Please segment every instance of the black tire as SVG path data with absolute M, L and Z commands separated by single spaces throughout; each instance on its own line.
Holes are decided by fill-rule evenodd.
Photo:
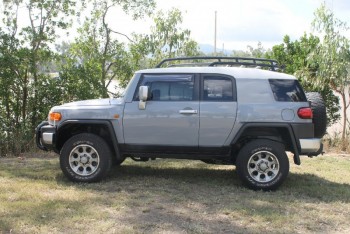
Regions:
M 255 190 L 261 190 L 268 191 L 277 189 L 283 182 L 286 178 L 289 172 L 289 161 L 284 149 L 284 145 L 280 143 L 269 140 L 260 139 L 258 140 L 254 140 L 244 145 L 237 156 L 236 165 L 236 170 L 238 175 L 244 184 L 249 188 Z
M 109 147 L 105 141 L 100 137 L 96 135 L 88 133 L 82 133 L 84 134 L 79 134 L 72 137 L 65 143 L 61 151 L 60 156 L 60 163 L 61 169 L 65 175 L 72 181 L 77 182 L 95 182 L 99 181 L 105 177 L 108 173 L 111 167 L 112 161 L 111 152 Z
M 317 138 L 321 138 L 325 135 L 327 127 L 327 119 L 326 108 L 322 97 L 320 93 L 314 92 L 310 92 L 306 93 L 307 100 L 310 102 L 313 113 L 314 132 L 314 136 Z
M 112 161 L 113 166 L 119 166 L 124 162 L 126 158 L 124 157 L 120 159 L 117 159 L 115 156 Z

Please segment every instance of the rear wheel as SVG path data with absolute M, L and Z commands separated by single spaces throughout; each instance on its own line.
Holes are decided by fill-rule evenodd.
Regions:
M 269 140 L 253 140 L 245 145 L 240 151 L 237 157 L 236 168 L 238 175 L 245 185 L 251 189 L 268 191 L 277 189 L 287 177 L 289 170 L 289 163 L 288 158 L 285 152 L 283 144 Z
M 61 151 L 60 158 L 60 165 L 63 172 L 71 181 L 80 182 L 94 182 L 98 181 L 102 179 L 106 176 L 110 169 L 112 161 L 111 154 L 109 147 L 105 141 L 100 137 L 96 135 L 87 133 L 82 133 L 84 134 L 79 134 L 72 137 L 65 143 Z

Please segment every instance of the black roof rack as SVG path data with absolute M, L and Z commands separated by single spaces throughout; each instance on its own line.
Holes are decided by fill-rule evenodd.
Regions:
M 168 65 L 164 67 L 175 67 L 198 66 L 210 66 L 208 67 L 215 66 L 242 66 L 246 67 L 267 68 L 273 71 L 277 71 L 281 69 L 276 60 L 259 58 L 234 57 L 203 56 L 187 57 L 168 58 L 161 61 L 155 68 L 160 68 L 166 64 Z M 171 63 L 175 61 L 175 62 L 184 61 L 194 61 L 191 63 Z

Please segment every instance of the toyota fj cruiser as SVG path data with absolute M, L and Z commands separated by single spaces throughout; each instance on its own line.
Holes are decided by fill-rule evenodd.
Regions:
M 63 172 L 70 180 L 80 182 L 91 182 L 98 181 L 105 177 L 113 164 L 121 164 L 127 156 L 139 162 L 157 158 L 170 158 L 200 160 L 207 163 L 236 165 L 238 175 L 245 185 L 254 190 L 274 190 L 283 183 L 289 171 L 289 160 L 285 151 L 292 152 L 295 164 L 300 165 L 300 155 L 316 156 L 323 152 L 321 139 L 326 129 L 326 113 L 323 101 L 318 93 L 310 93 L 308 99 L 298 81 L 294 76 L 277 72 L 279 68 L 275 60 L 231 57 L 188 57 L 163 60 L 156 68 L 138 71 L 130 81 L 123 96 L 119 98 L 79 101 L 53 107 L 48 116 L 48 120 L 41 123 L 36 129 L 36 139 L 38 147 L 43 150 L 52 150 L 60 155 L 60 165 Z

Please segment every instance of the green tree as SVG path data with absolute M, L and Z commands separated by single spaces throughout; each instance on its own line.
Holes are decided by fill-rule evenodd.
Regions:
M 102 1 L 92 1 L 93 7 L 90 13 L 90 17 L 86 18 L 82 27 L 78 29 L 79 35 L 70 46 L 67 53 L 64 54 L 62 58 L 60 77 L 66 81 L 67 91 L 65 97 L 65 101 L 79 99 L 83 99 L 103 97 L 108 97 L 108 87 L 114 79 L 125 81 L 129 79 L 133 72 L 133 64 L 131 63 L 130 54 L 126 48 L 126 44 L 117 37 L 122 36 L 127 39 L 132 43 L 134 42 L 128 36 L 121 32 L 113 30 L 107 21 L 107 15 L 114 7 L 120 7 L 127 13 L 131 14 L 135 20 L 150 13 L 155 5 L 154 0 L 139 0 L 135 1 L 127 0 L 104 0 Z M 80 86 L 81 92 L 74 92 L 77 79 Z M 79 80 L 84 79 L 84 81 Z
M 280 64 L 284 65 L 285 72 L 289 74 L 293 74 L 298 71 L 306 67 L 314 72 L 318 69 L 316 64 L 310 65 L 308 62 L 308 57 L 315 49 L 320 42 L 319 38 L 311 34 L 310 35 L 304 34 L 299 40 L 291 41 L 290 37 L 287 35 L 284 36 L 282 44 L 273 46 L 271 53 L 266 55 L 268 57 L 273 56 Z
M 27 118 L 27 110 L 25 109 L 28 93 L 28 67 L 29 61 L 25 59 L 26 49 L 19 49 L 19 42 L 11 35 L 2 31 L 0 34 L 0 106 L 0 155 L 2 155 L 8 151 L 17 151 L 16 146 L 12 144 L 14 141 L 18 137 L 18 132 L 25 127 L 25 121 Z M 11 144 L 14 147 L 10 147 Z
M 57 37 L 57 29 L 66 29 L 69 25 L 68 16 L 74 13 L 73 9 L 74 2 L 70 1 L 24 0 L 22 1 L 12 1 L 4 2 L 4 7 L 2 10 L 2 19 L 4 27 L 0 28 L 0 79 L 0 93 L 1 111 L 0 115 L 1 146 L 1 155 L 9 152 L 18 153 L 29 147 L 28 143 L 33 135 L 34 128 L 38 122 L 46 118 L 49 108 L 56 103 L 56 91 L 59 91 L 53 83 L 54 81 L 50 78 L 46 69 L 47 64 L 52 60 L 53 54 L 49 46 Z M 18 8 L 26 9 L 29 17 L 27 26 L 21 28 L 18 24 Z
M 313 84 L 317 86 L 321 86 L 325 84 L 330 86 L 331 89 L 340 95 L 343 108 L 343 123 L 342 140 L 344 141 L 346 135 L 347 123 L 347 110 L 350 104 L 349 91 L 350 73 L 350 41 L 346 36 L 341 33 L 349 32 L 349 29 L 345 22 L 343 22 L 336 18 L 332 12 L 323 5 L 315 11 L 315 18 L 313 22 L 313 26 L 315 30 L 322 34 L 322 42 L 317 47 L 310 57 L 310 62 L 319 64 L 318 70 L 316 74 L 316 79 L 313 80 Z
M 20 3 L 20 7 L 24 7 L 27 9 L 29 18 L 29 26 L 23 28 L 21 32 L 25 43 L 28 43 L 29 55 L 30 63 L 29 70 L 33 83 L 32 82 L 33 89 L 32 89 L 30 106 L 31 122 L 33 128 L 41 119 L 45 118 L 46 113 L 40 112 L 40 110 L 48 111 L 46 107 L 45 110 L 41 109 L 45 105 L 39 97 L 40 96 L 50 96 L 50 94 L 42 94 L 39 92 L 49 92 L 46 90 L 39 89 L 46 81 L 49 78 L 43 68 L 52 58 L 53 54 L 49 46 L 52 43 L 58 38 L 58 33 L 59 29 L 65 30 L 70 26 L 71 22 L 70 16 L 75 14 L 75 10 L 76 2 L 72 0 L 53 1 L 49 0 L 29 0 L 22 3 Z
M 139 51 L 142 51 L 144 56 L 148 56 L 150 58 L 147 63 L 147 67 L 152 67 L 165 58 L 168 58 L 184 56 L 195 56 L 200 54 L 198 45 L 195 41 L 191 39 L 190 34 L 191 34 L 190 30 L 181 28 L 181 24 L 183 21 L 182 12 L 175 8 L 166 13 L 159 11 L 153 19 L 154 24 L 151 28 L 151 34 L 134 35 L 134 39 L 135 43 L 132 47 L 133 52 L 138 51 L 134 48 L 138 48 Z

